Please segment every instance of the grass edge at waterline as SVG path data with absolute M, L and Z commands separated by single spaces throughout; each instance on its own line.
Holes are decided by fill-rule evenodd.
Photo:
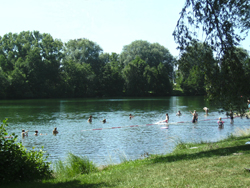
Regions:
M 250 134 L 239 136 L 235 136 L 239 133 L 231 135 L 226 139 L 217 142 L 187 143 L 179 143 L 176 148 L 172 153 L 164 155 L 151 155 L 144 159 L 140 159 L 132 161 L 126 161 L 123 163 L 116 165 L 110 165 L 103 169 L 92 173 L 79 175 L 69 178 L 61 179 L 57 178 L 40 182 L 22 183 L 23 186 L 28 187 L 101 187 L 250 187 L 250 172 L 244 168 L 250 168 L 250 163 L 249 159 L 250 155 L 250 145 L 244 144 L 248 141 L 250 141 Z M 5 187 L 18 187 L 16 183 Z
M 82 174 L 87 174 L 95 172 L 99 171 L 98 170 L 98 169 L 93 162 L 88 159 L 87 157 L 83 157 L 77 156 L 69 152 L 65 161 L 64 162 L 60 160 L 55 162 L 54 167 L 54 174 L 55 178 L 59 179 L 72 178 Z

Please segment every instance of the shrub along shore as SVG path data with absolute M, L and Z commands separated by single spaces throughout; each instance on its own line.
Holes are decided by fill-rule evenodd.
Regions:
M 201 143 L 179 143 L 172 153 L 164 155 L 148 155 L 143 159 L 132 161 L 126 161 L 118 165 L 111 165 L 104 168 L 102 170 L 95 168 L 91 162 L 86 165 L 85 160 L 85 168 L 92 169 L 81 173 L 79 172 L 72 175 L 66 174 L 70 169 L 77 168 L 77 165 L 81 166 L 81 160 L 76 159 L 71 163 L 71 167 L 67 165 L 68 171 L 63 167 L 58 169 L 66 173 L 54 173 L 54 178 L 46 180 L 31 182 L 15 182 L 4 185 L 5 188 L 20 187 L 52 188 L 81 187 L 249 187 L 250 183 L 250 145 L 246 144 L 250 139 L 250 129 L 244 130 L 240 130 L 226 139 L 218 142 L 210 143 L 205 142 Z M 64 163 L 58 164 L 60 166 Z

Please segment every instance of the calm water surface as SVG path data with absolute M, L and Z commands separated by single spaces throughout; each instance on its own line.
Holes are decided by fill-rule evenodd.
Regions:
M 123 159 L 130 160 L 141 158 L 145 153 L 152 154 L 163 154 L 171 152 L 178 143 L 183 142 L 217 141 L 224 138 L 240 129 L 248 128 L 250 120 L 243 118 L 235 118 L 234 124 L 230 124 L 230 119 L 224 119 L 225 123 L 224 129 L 218 129 L 217 121 L 219 117 L 226 118 L 225 114 L 219 113 L 217 108 L 209 105 L 205 102 L 203 97 L 170 97 L 166 98 L 128 99 L 99 99 L 55 100 L 22 100 L 0 101 L 0 119 L 8 118 L 9 127 L 7 129 L 9 133 L 15 133 L 20 136 L 22 129 L 29 130 L 29 136 L 23 139 L 20 137 L 18 141 L 21 142 L 29 149 L 33 147 L 40 148 L 42 145 L 49 155 L 49 160 L 52 162 L 59 159 L 64 160 L 68 152 L 81 156 L 86 156 L 97 165 L 104 165 L 118 163 Z M 199 120 L 196 124 L 191 123 L 192 116 L 189 111 L 197 110 L 199 116 Z M 170 117 L 169 124 L 154 124 L 165 119 L 166 112 Z M 207 117 L 203 110 L 204 106 L 208 106 L 210 110 Z M 60 133 L 55 136 L 51 133 L 55 126 Z M 88 124 L 87 119 L 91 114 L 93 117 L 93 122 Z M 34 130 L 37 130 L 44 135 L 34 136 Z M 183 113 L 180 117 L 175 115 L 179 109 Z M 128 115 L 132 113 L 135 117 L 130 120 Z M 101 121 L 106 117 L 107 123 L 103 124 Z M 161 128 L 168 126 L 168 129 Z

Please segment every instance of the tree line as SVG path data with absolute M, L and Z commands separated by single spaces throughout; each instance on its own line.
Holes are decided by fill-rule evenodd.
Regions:
M 123 50 L 121 54 L 113 53 L 103 53 L 103 49 L 99 45 L 94 42 L 84 38 L 73 40 L 63 43 L 59 39 L 54 39 L 50 34 L 42 33 L 38 31 L 24 31 L 18 34 L 16 33 L 9 33 L 0 38 L 0 99 L 46 98 L 58 98 L 67 97 L 71 98 L 78 97 L 100 97 L 104 96 L 108 97 L 131 96 L 166 96 L 171 94 L 173 85 L 172 83 L 174 76 L 174 66 L 176 59 L 170 54 L 169 50 L 157 43 L 152 44 L 146 41 L 139 40 L 135 41 L 128 45 L 124 46 Z
M 42 34 L 37 31 L 24 31 L 18 34 L 9 33 L 0 38 L 0 99 L 48 98 L 60 98 L 67 97 L 71 98 L 82 97 L 110 97 L 133 96 L 168 96 L 172 94 L 174 83 L 182 89 L 185 95 L 201 95 L 216 96 L 218 92 L 227 95 L 234 92 L 234 96 L 242 95 L 246 96 L 249 91 L 246 80 L 250 79 L 250 58 L 248 53 L 245 49 L 239 48 L 235 48 L 233 52 L 235 59 L 235 67 L 228 66 L 228 71 L 225 67 L 223 71 L 222 60 L 214 57 L 214 52 L 211 46 L 200 42 L 194 41 L 182 51 L 178 59 L 170 54 L 169 50 L 157 43 L 152 44 L 146 41 L 138 40 L 124 46 L 121 54 L 113 53 L 104 53 L 100 46 L 94 42 L 84 38 L 73 40 L 63 43 L 59 40 L 55 39 L 49 34 Z M 225 61 L 232 60 L 225 57 Z M 235 89 L 232 89 L 232 84 Z

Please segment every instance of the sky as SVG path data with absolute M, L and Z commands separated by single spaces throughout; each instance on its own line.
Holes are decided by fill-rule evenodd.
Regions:
M 110 53 L 115 52 L 120 54 L 124 46 L 130 44 L 136 40 L 144 40 L 153 43 L 158 43 L 168 49 L 173 56 L 178 56 L 179 52 L 176 48 L 177 46 L 172 35 L 180 15 L 179 14 L 184 6 L 185 0 L 97 0 L 0 0 L 1 4 L 1 9 L 0 14 L 1 20 L 0 37 L 8 33 L 19 33 L 23 31 L 37 31 L 50 34 L 55 39 L 60 39 L 63 43 L 71 39 L 86 38 L 96 43 L 102 48 L 104 53 Z M 243 48 L 250 50 L 250 36 L 241 44 Z

